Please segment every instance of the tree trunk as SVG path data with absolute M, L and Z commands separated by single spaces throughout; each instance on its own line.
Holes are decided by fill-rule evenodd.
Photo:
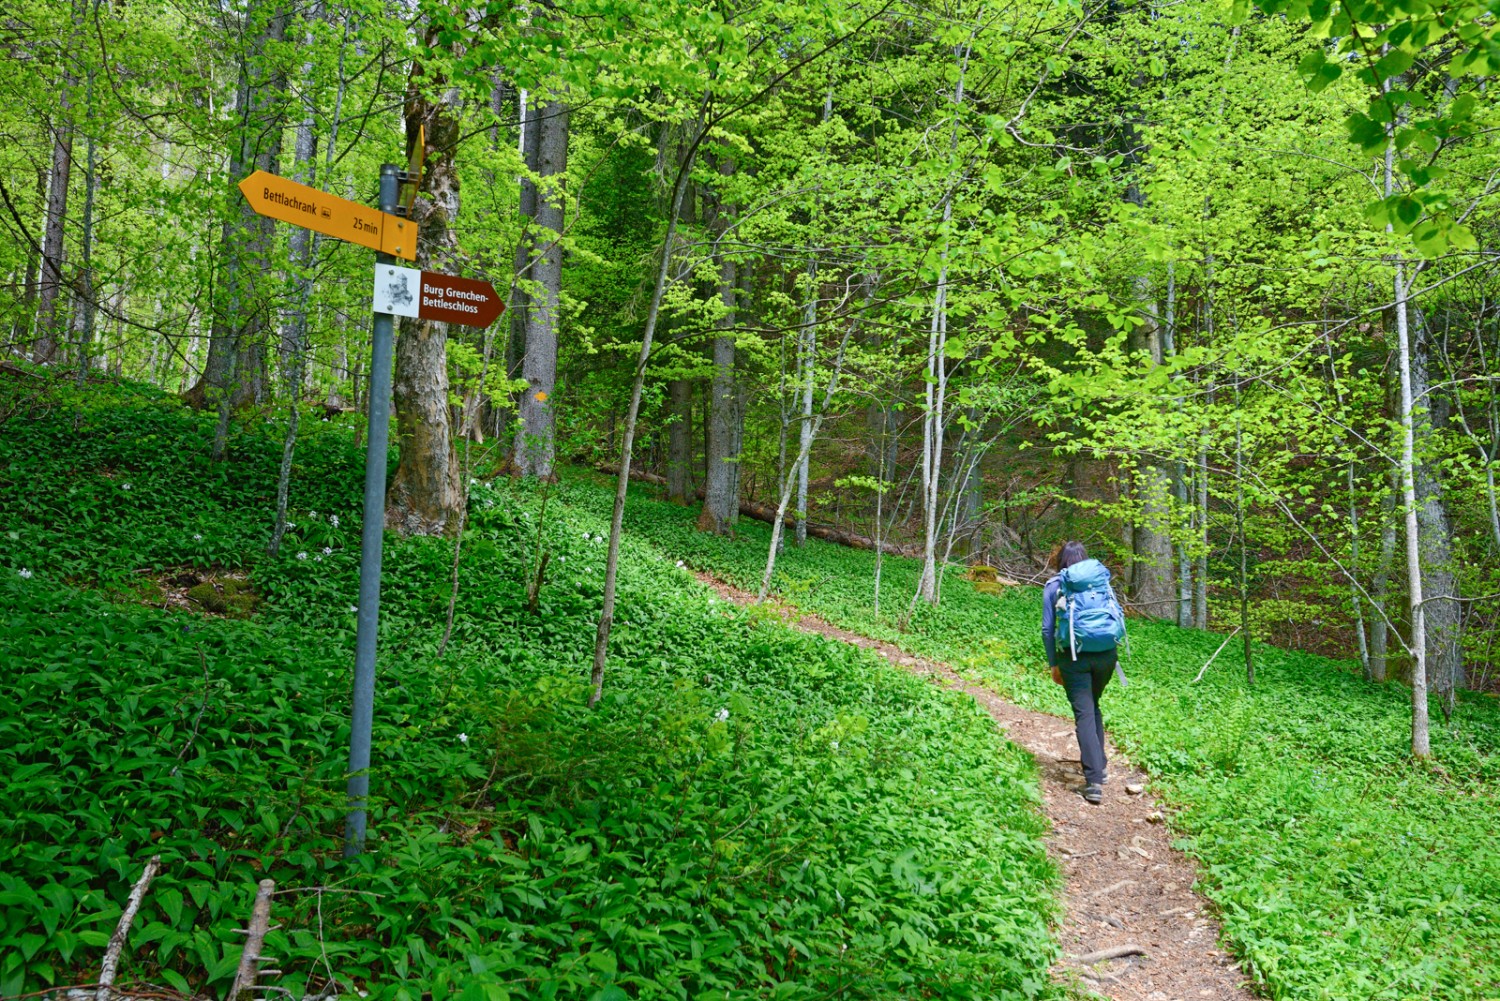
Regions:
M 946 355 L 948 308 L 949 259 L 954 190 L 944 192 L 942 218 L 942 247 L 929 334 L 924 400 L 922 475 L 923 527 L 923 568 L 915 596 L 934 605 L 938 598 L 936 556 L 942 455 L 945 430 L 944 410 L 947 384 Z M 971 44 L 967 43 L 954 51 L 957 67 L 953 101 L 953 123 L 950 135 L 950 159 L 956 156 L 958 137 L 958 115 L 965 104 L 965 86 L 967 66 L 971 52 Z
M 555 98 L 542 106 L 536 122 L 536 171 L 540 178 L 535 207 L 536 226 L 532 238 L 530 273 L 536 293 L 530 296 L 524 313 L 525 355 L 521 374 L 528 384 L 522 395 L 518 411 L 519 426 L 514 446 L 515 464 L 520 475 L 551 477 L 555 454 L 555 424 L 553 395 L 556 381 L 560 293 L 563 251 L 561 241 L 564 224 L 566 171 L 569 131 L 569 107 Z
M 1402 432 L 1401 470 L 1407 555 L 1408 595 L 1412 623 L 1410 649 L 1413 658 L 1411 747 L 1414 757 L 1423 758 L 1430 756 L 1427 678 L 1428 648 L 1425 625 L 1424 584 L 1421 537 L 1415 477 L 1415 452 L 1413 354 L 1410 335 L 1405 260 L 1398 254 L 1395 258 L 1393 283 L 1398 344 L 1400 391 L 1399 401 Z M 1387 149 L 1387 177 L 1389 177 L 1392 152 Z
M 1388 668 L 1387 660 L 1388 642 L 1387 604 L 1390 570 L 1394 559 L 1397 531 L 1395 512 L 1400 481 L 1399 468 L 1393 467 L 1391 471 L 1391 489 L 1386 495 L 1382 508 L 1380 559 L 1372 582 L 1371 605 L 1374 612 L 1370 628 L 1370 669 L 1369 680 L 1382 683 L 1387 680 Z
M 721 535 L 732 534 L 739 509 L 739 471 L 743 417 L 736 368 L 737 291 L 741 277 L 736 260 L 716 245 L 721 314 L 716 323 L 718 331 L 711 345 L 713 367 L 709 398 L 710 414 L 706 434 L 705 452 L 706 466 L 704 503 L 698 521 L 700 530 Z M 711 202 L 713 214 L 710 225 L 718 245 L 733 221 L 733 207 L 716 195 Z M 734 172 L 733 160 L 721 158 L 716 170 L 726 178 Z
M 1189 543 L 1184 539 L 1175 543 L 1177 591 L 1176 617 L 1179 628 L 1189 628 L 1193 625 L 1192 592 L 1192 559 Z M 1167 287 L 1164 320 L 1160 334 L 1163 359 L 1172 359 L 1176 353 L 1176 300 L 1175 261 L 1169 259 L 1167 266 Z M 1190 511 L 1187 465 L 1181 457 L 1173 461 L 1171 476 L 1172 497 L 1177 511 L 1181 516 Z M 1183 398 L 1179 393 L 1174 399 L 1174 409 L 1180 416 L 1184 406 Z M 1176 375 L 1173 382 L 1181 382 L 1181 377 Z M 1191 526 L 1192 520 L 1190 516 L 1187 520 Z
M 808 261 L 809 297 L 804 316 L 804 326 L 799 335 L 798 374 L 802 389 L 801 418 L 799 425 L 799 459 L 795 470 L 797 481 L 797 496 L 795 512 L 794 544 L 800 548 L 805 546 L 807 537 L 807 513 L 810 454 L 813 431 L 811 422 L 814 384 L 816 373 L 817 335 L 817 278 L 816 261 Z
M 632 394 L 626 417 L 607 553 L 602 605 L 594 646 L 589 707 L 596 706 L 601 698 L 610 634 L 613 622 L 619 549 L 636 426 L 646 371 L 662 303 L 668 284 L 679 216 L 698 148 L 707 130 L 705 119 L 707 99 L 705 94 L 705 103 L 694 126 L 694 131 L 682 155 L 673 185 L 672 200 L 667 213 L 667 227 L 660 250 L 660 259 L 644 328 L 641 348 L 632 384 Z M 665 140 L 661 154 L 666 155 Z
M 983 452 L 970 457 L 966 465 L 954 520 L 953 531 L 962 533 L 965 544 L 962 550 L 963 554 L 971 558 L 982 551 L 984 504 L 983 478 L 980 467 Z M 977 420 L 977 411 L 971 408 L 970 419 Z
M 1144 613 L 1157 618 L 1175 618 L 1178 601 L 1175 565 L 1176 555 L 1169 530 L 1170 516 L 1171 476 L 1165 467 L 1150 464 L 1141 466 L 1135 478 L 1135 492 L 1141 509 L 1131 527 L 1132 568 L 1130 572 L 1133 602 Z M 1131 350 L 1147 353 L 1153 365 L 1161 365 L 1164 355 L 1162 332 L 1151 296 L 1150 279 L 1143 276 L 1135 279 L 1135 296 L 1141 306 L 1139 317 L 1142 322 L 1130 332 Z
M 771 540 L 768 549 L 767 561 L 758 595 L 758 601 L 764 601 L 769 591 L 775 564 L 794 484 L 795 475 L 787 475 L 783 480 L 779 504 L 774 517 Z M 836 353 L 829 382 L 826 388 L 821 407 L 816 416 L 811 418 L 811 433 L 804 437 L 792 473 L 805 460 L 837 389 L 847 346 L 853 327 L 842 338 Z
M 319 241 L 312 231 L 294 226 L 289 238 L 289 262 L 293 271 L 293 299 L 283 326 L 279 351 L 284 390 L 287 397 L 288 423 L 279 470 L 275 518 L 268 553 L 276 557 L 286 529 L 291 473 L 300 418 L 299 404 L 302 386 L 307 338 L 309 308 L 312 292 L 312 267 Z M 304 114 L 296 132 L 293 176 L 298 182 L 312 186 L 315 181 L 313 163 L 317 151 L 316 110 L 309 95 L 304 95 Z M 312 24 L 323 15 L 321 2 L 313 4 L 304 40 L 310 52 L 314 41 Z M 302 64 L 304 78 L 310 78 L 315 68 L 309 59 Z M 335 136 L 338 122 L 336 110 L 333 128 Z M 340 71 L 340 97 L 344 85 Z
M 80 240 L 80 266 L 75 301 L 75 325 L 78 331 L 76 354 L 76 387 L 83 388 L 90 362 L 90 354 L 97 313 L 97 291 L 93 274 L 94 217 L 98 182 L 96 128 L 93 112 L 94 69 L 90 66 L 86 79 L 85 91 L 86 155 L 85 159 L 84 202 Z M 96 14 L 99 0 L 94 0 Z
M 221 274 L 216 291 L 207 360 L 200 381 L 184 395 L 189 404 L 197 407 L 216 406 L 220 412 L 213 452 L 222 458 L 231 410 L 264 399 L 266 391 L 266 334 L 269 324 L 267 286 L 271 272 L 269 253 L 274 241 L 274 220 L 259 216 L 237 192 L 230 198 L 239 208 L 222 225 Z M 252 169 L 275 173 L 279 168 L 285 78 L 273 64 L 271 51 L 284 40 L 287 17 L 262 0 L 248 7 L 245 29 L 253 40 L 243 59 L 238 99 L 241 118 L 235 153 L 228 164 L 227 181 L 232 186 Z
M 39 281 L 42 257 L 40 249 L 27 248 L 27 261 L 24 274 L 23 299 L 12 326 L 12 343 L 19 346 L 33 343 L 30 335 L 36 316 Z M 47 187 L 47 172 L 38 169 L 37 174 L 38 197 L 45 200 Z
M 692 385 L 687 379 L 673 379 L 668 381 L 671 421 L 669 427 L 669 447 L 666 478 L 668 499 L 674 503 L 685 505 L 689 503 L 693 493 L 690 481 L 692 462 L 691 435 L 692 411 Z
M 64 272 L 66 264 L 65 231 L 69 184 L 71 179 L 73 134 L 71 95 L 76 83 L 71 60 L 64 61 L 58 98 L 60 107 L 54 123 L 52 156 L 48 179 L 47 205 L 42 248 L 42 260 L 35 331 L 36 339 L 33 351 L 33 360 L 40 363 L 51 363 L 66 332 L 66 319 L 59 314 L 59 305 L 65 285 Z M 75 36 L 84 14 L 82 0 L 74 0 Z
M 1436 464 L 1433 460 L 1435 431 L 1446 422 L 1447 396 L 1431 393 L 1430 367 L 1431 335 L 1419 311 L 1414 311 L 1418 329 L 1412 367 L 1412 397 L 1426 401 L 1425 413 L 1419 416 L 1416 429 L 1418 459 L 1414 468 L 1418 506 L 1417 512 L 1422 565 L 1428 680 L 1445 718 L 1451 717 L 1456 705 L 1456 691 L 1464 685 L 1461 639 L 1461 608 L 1454 562 L 1451 527 Z
M 399 460 L 387 494 L 385 526 L 406 535 L 454 534 L 460 527 L 463 494 L 460 468 L 450 425 L 448 373 L 446 355 L 447 323 L 403 317 L 395 353 L 393 388 Z M 418 226 L 417 268 L 445 272 L 456 267 L 457 239 L 453 228 L 460 206 L 459 176 L 454 157 L 460 135 L 457 112 L 459 91 L 430 76 L 421 63 L 413 65 L 406 106 L 407 142 L 414 142 L 422 126 L 426 138 L 427 168 L 411 215 Z M 427 28 L 427 45 L 436 46 L 437 29 Z M 429 96 L 435 88 L 442 88 L 439 97 Z

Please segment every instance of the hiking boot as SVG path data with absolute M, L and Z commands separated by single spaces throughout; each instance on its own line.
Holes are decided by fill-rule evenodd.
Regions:
M 1101 785 L 1096 783 L 1092 783 L 1085 786 L 1082 795 L 1087 802 L 1094 805 L 1101 805 L 1103 796 L 1103 790 Z

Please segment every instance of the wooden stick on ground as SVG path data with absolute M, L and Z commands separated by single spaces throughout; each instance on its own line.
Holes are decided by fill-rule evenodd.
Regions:
M 1088 965 L 1132 955 L 1146 955 L 1145 950 L 1138 945 L 1132 943 L 1108 948 L 1072 957 L 1077 964 Z
M 259 964 L 263 961 L 262 950 L 265 938 L 269 930 L 271 896 L 275 886 L 274 880 L 264 879 L 259 882 L 250 922 L 246 931 L 247 939 L 232 989 L 228 997 L 230 1001 L 247 1001 L 250 997 L 260 971 Z
M 1236 626 L 1234 630 L 1227 636 L 1214 653 L 1205 664 L 1198 674 L 1193 680 L 1193 683 L 1200 681 L 1207 669 L 1228 644 L 1231 639 L 1240 631 L 1241 626 Z
M 116 929 L 109 941 L 102 965 L 95 1001 L 109 1001 L 118 965 L 128 932 L 146 892 L 160 866 L 161 856 L 156 854 L 147 863 L 141 876 L 133 887 Z

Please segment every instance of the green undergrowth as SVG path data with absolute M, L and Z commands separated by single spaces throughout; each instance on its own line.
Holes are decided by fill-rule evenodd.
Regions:
M 1185 849 L 1202 861 L 1204 891 L 1219 908 L 1228 942 L 1269 996 L 1279 999 L 1439 999 L 1471 1001 L 1500 997 L 1500 849 L 1494 836 L 1500 766 L 1500 712 L 1490 697 L 1467 698 L 1451 726 L 1434 720 L 1432 768 L 1409 761 L 1409 694 L 1398 685 L 1366 685 L 1346 664 L 1257 644 L 1255 686 L 1247 687 L 1238 644 L 1225 649 L 1198 685 L 1191 681 L 1223 640 L 1217 635 L 1132 619 L 1127 688 L 1112 685 L 1104 705 L 1107 726 L 1175 807 L 1173 822 Z M 998 597 L 980 593 L 956 571 L 945 578 L 940 608 L 918 607 L 907 631 L 897 628 L 918 580 L 917 560 L 885 558 L 881 617 L 872 613 L 874 554 L 812 541 L 802 551 L 789 546 L 779 558 L 774 590 L 782 599 L 843 627 L 895 643 L 912 653 L 945 661 L 1021 704 L 1066 716 L 1067 703 L 1047 676 L 1039 636 L 1040 590 L 1014 588 Z M 693 528 L 693 513 L 641 495 L 626 514 L 633 531 L 695 567 L 746 589 L 759 588 L 770 528 L 741 518 L 736 541 L 706 536 Z
M 305 420 L 292 493 L 294 527 L 280 558 L 265 556 L 282 424 L 236 420 L 226 463 L 207 459 L 214 421 L 157 394 L 105 384 L 50 392 L 11 412 L 0 434 L 0 928 L 0 996 L 92 980 L 133 881 L 152 854 L 163 861 L 131 933 L 120 980 L 221 996 L 232 977 L 257 880 L 277 882 L 268 952 L 285 973 L 271 982 L 298 998 L 333 980 L 376 998 L 1047 998 L 1057 877 L 1044 855 L 1034 769 L 971 702 L 888 668 L 868 653 L 805 635 L 716 599 L 652 543 L 630 536 L 622 549 L 619 611 L 601 708 L 583 706 L 606 553 L 596 489 L 564 486 L 550 499 L 540 537 L 551 568 L 534 614 L 525 593 L 543 511 L 533 490 L 505 482 L 476 485 L 450 645 L 440 656 L 453 549 L 450 540 L 390 540 L 386 551 L 369 850 L 355 862 L 341 860 L 348 700 L 355 618 L 360 460 L 350 427 Z M 261 600 L 238 616 L 163 609 L 157 584 L 182 569 L 243 574 Z

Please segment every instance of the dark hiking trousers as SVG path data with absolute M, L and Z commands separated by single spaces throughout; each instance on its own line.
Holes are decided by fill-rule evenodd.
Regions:
M 1080 652 L 1076 661 L 1067 659 L 1067 651 L 1062 651 L 1058 659 L 1065 690 L 1075 717 L 1076 732 L 1086 784 L 1101 784 L 1104 780 L 1107 762 L 1104 747 L 1104 730 L 1099 700 L 1111 677 L 1117 660 L 1116 649 L 1098 652 Z

